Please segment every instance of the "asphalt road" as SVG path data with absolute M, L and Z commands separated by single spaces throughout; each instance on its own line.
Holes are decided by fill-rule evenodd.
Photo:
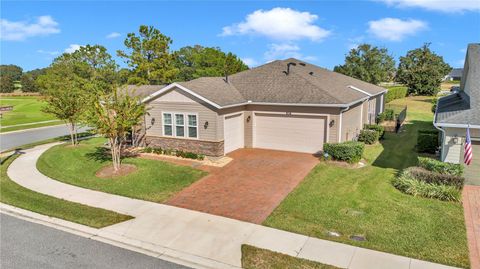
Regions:
M 0 134 L 0 152 L 8 149 L 12 149 L 19 146 L 35 142 L 70 134 L 67 125 L 55 125 L 57 126 L 44 127 L 20 131 L 10 132 L 11 133 Z M 86 128 L 80 128 L 78 132 L 82 132 L 86 130 Z
M 189 268 L 152 257 L 120 248 L 107 244 L 61 231 L 52 228 L 22 220 L 4 214 L 0 214 L 0 268 L 5 269 L 21 268 L 26 269 L 33 268 L 37 269 L 48 268 L 57 268 L 61 269 L 70 268 L 113 268 L 117 269 L 130 268 L 188 269 Z

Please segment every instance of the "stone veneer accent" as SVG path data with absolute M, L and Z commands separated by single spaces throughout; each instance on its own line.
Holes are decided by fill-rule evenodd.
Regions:
M 212 156 L 224 156 L 224 141 L 217 142 L 209 141 L 182 139 L 172 138 L 166 137 L 146 136 L 145 141 L 147 147 L 158 147 L 166 149 L 170 149 L 179 150 Z

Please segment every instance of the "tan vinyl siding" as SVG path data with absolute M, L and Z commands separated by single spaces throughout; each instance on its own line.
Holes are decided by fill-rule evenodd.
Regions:
M 212 141 L 218 141 L 217 136 L 217 131 L 218 117 L 216 112 L 209 108 L 207 104 L 204 104 L 187 96 L 182 93 L 175 92 L 166 98 L 159 97 L 147 103 L 147 107 L 150 108 L 146 117 L 146 136 L 163 136 L 162 125 L 163 121 L 162 114 L 164 112 L 173 112 L 194 113 L 198 113 L 198 128 L 199 140 Z M 151 118 L 155 118 L 155 122 L 153 126 L 151 124 Z M 205 124 L 208 120 L 208 127 L 205 129 Z M 181 100 L 185 97 L 188 99 Z M 162 101 L 164 100 L 170 100 L 168 101 Z M 171 92 L 165 94 L 167 95 Z
M 443 161 L 453 163 L 460 163 L 463 159 L 463 155 L 462 157 L 466 133 L 466 130 L 463 128 L 445 128 L 445 138 L 443 142 L 442 140 L 443 145 L 443 149 L 442 156 Z M 470 129 L 470 135 L 472 140 L 480 140 L 480 129 Z M 455 143 L 454 138 L 457 137 L 457 143 Z
M 252 148 L 253 146 L 253 115 L 252 111 L 245 111 L 244 114 L 244 125 L 245 131 L 244 129 L 245 147 L 248 148 Z M 250 117 L 250 119 L 248 122 L 248 118 Z
M 342 137 L 341 141 L 349 141 L 356 137 L 363 126 L 361 118 L 362 114 L 362 104 L 357 104 L 351 107 L 350 108 L 350 109 L 343 113 L 342 118 L 342 129 L 341 127 L 342 132 L 341 137 Z

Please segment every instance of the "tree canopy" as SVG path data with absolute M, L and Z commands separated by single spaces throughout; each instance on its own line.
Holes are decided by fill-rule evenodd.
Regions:
M 346 55 L 344 65 L 334 66 L 334 71 L 371 83 L 376 84 L 383 82 L 391 81 L 393 79 L 395 72 L 395 62 L 392 56 L 388 54 L 388 50 L 385 48 L 380 48 L 367 44 L 360 44 L 357 48 L 351 49 L 348 55 Z
M 23 71 L 21 67 L 14 65 L 0 65 L 0 92 L 6 93 L 13 92 L 15 89 L 15 83 L 21 80 L 22 75 L 22 71 Z
M 196 45 L 194 46 L 189 46 L 183 47 L 174 53 L 175 57 L 175 66 L 179 71 L 179 72 L 175 80 L 180 81 L 186 81 L 202 77 L 223 76 L 226 74 L 233 74 L 242 71 L 247 70 L 248 66 L 235 55 L 231 53 L 224 53 L 220 48 L 210 47 L 204 47 L 200 45 Z
M 132 75 L 128 78 L 128 83 L 142 85 L 146 84 L 157 85 L 173 82 L 178 73 L 178 69 L 174 65 L 174 56 L 170 51 L 171 39 L 152 26 L 141 25 L 138 34 L 134 33 L 129 33 L 124 43 L 128 51 L 117 50 L 117 55 L 123 58 L 127 64 L 132 70 Z
M 26 72 L 24 72 L 21 79 L 22 91 L 25 92 L 39 92 L 40 90 L 37 84 L 37 78 L 41 75 L 45 74 L 47 69 L 48 68 L 39 68 L 41 69 L 36 69 Z
M 407 52 L 406 56 L 400 57 L 400 61 L 396 77 L 397 81 L 406 85 L 409 90 L 409 94 L 422 95 L 435 95 L 439 91 L 441 82 L 444 76 L 448 74 L 452 69 L 448 64 L 444 62 L 443 57 L 440 56 L 431 51 L 428 42 L 421 47 Z

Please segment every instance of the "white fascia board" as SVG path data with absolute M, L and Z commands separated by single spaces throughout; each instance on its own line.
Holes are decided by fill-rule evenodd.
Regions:
M 362 93 L 370 97 L 373 96 L 373 95 L 367 92 L 356 87 L 352 85 L 347 86 L 352 89 Z
M 246 105 L 269 105 L 274 106 L 272 105 L 281 106 L 288 106 L 317 107 L 336 107 L 341 108 L 350 106 L 347 104 L 320 104 L 310 103 L 312 104 L 306 103 L 279 103 L 259 102 L 255 102 L 249 101 L 243 103 L 237 104 L 227 105 L 220 108 L 228 108 Z M 360 100 L 356 101 L 354 102 L 356 103 L 362 101 Z
M 438 126 L 439 127 L 462 128 L 467 128 L 467 127 L 475 129 L 480 129 L 480 125 L 475 125 L 463 124 L 445 123 L 435 123 L 434 125 Z
M 152 94 L 143 99 L 142 102 L 147 102 L 164 93 L 170 90 L 171 89 L 176 87 L 205 102 L 209 104 L 218 109 L 222 108 L 221 106 L 210 100 L 188 89 L 177 83 L 172 83 Z

